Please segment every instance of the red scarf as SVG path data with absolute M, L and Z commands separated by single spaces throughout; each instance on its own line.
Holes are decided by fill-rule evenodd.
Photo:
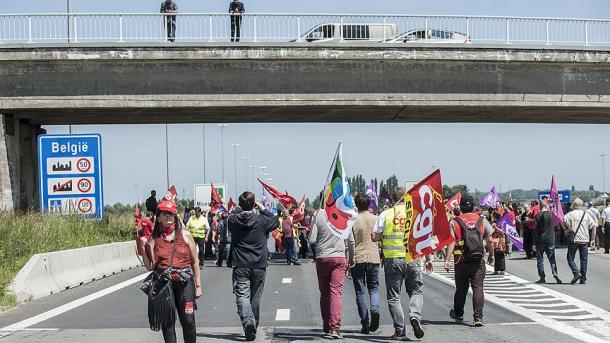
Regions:
M 175 230 L 175 224 L 170 225 L 172 226 L 166 227 L 162 227 L 161 230 L 162 235 L 165 240 L 166 238 L 166 237 L 172 234 Z

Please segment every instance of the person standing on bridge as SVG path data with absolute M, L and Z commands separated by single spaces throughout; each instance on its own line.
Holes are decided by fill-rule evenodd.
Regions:
M 450 232 L 456 241 L 449 244 L 444 266 L 448 273 L 451 267 L 450 260 L 452 253 L 455 266 L 455 282 L 456 288 L 453 307 L 450 311 L 450 317 L 458 323 L 463 323 L 464 307 L 469 288 L 472 287 L 473 297 L 473 308 L 474 326 L 483 327 L 484 287 L 484 280 L 486 271 L 484 255 L 485 251 L 484 242 L 486 242 L 488 251 L 488 264 L 494 264 L 494 250 L 491 238 L 494 229 L 487 219 L 474 211 L 474 199 L 469 195 L 462 195 L 460 206 L 461 214 L 453 219 Z
M 381 241 L 384 258 L 383 265 L 385 276 L 387 299 L 395 331 L 390 340 L 406 340 L 405 320 L 400 297 L 403 283 L 410 298 L 409 305 L 409 319 L 416 338 L 420 339 L 425 335 L 421 325 L 422 312 L 424 303 L 423 292 L 423 280 L 421 259 L 412 259 L 404 244 L 410 234 L 406 229 L 407 211 L 404 199 L 406 192 L 404 187 L 399 186 L 394 189 L 394 198 L 396 202 L 393 207 L 387 209 L 380 214 L 374 228 L 374 241 Z M 433 270 L 430 256 L 426 256 L 425 268 L 429 271 Z
M 195 242 L 190 232 L 184 229 L 177 215 L 177 209 L 175 201 L 176 194 L 173 186 L 158 205 L 157 220 L 149 243 L 152 248 L 152 259 L 144 259 L 147 269 L 155 271 L 155 278 L 166 280 L 171 283 L 173 298 L 183 332 L 184 343 L 196 343 L 196 326 L 194 312 L 196 308 L 195 299 L 200 297 L 202 293 L 201 284 L 201 279 Z M 162 330 L 165 343 L 176 343 L 175 318 L 169 323 L 163 320 Z M 155 318 L 165 318 L 168 314 L 161 309 L 149 308 L 149 320 L 152 312 Z
M 279 220 L 260 203 L 255 201 L 255 197 L 252 192 L 246 191 L 240 195 L 237 208 L 228 216 L 227 223 L 231 237 L 231 249 L 233 269 L 232 275 L 233 287 L 233 292 L 236 298 L 237 308 L 247 341 L 253 341 L 256 337 L 256 333 L 259 322 L 260 303 L 263 291 L 268 261 L 267 239 L 270 232 L 279 226 Z M 259 210 L 259 215 L 253 212 L 255 207 Z
M 166 36 L 168 41 L 173 42 L 175 41 L 176 25 L 176 15 L 165 15 L 164 18 L 167 34 Z M 171 0 L 165 0 L 161 5 L 160 13 L 174 13 L 174 14 L 178 12 L 178 7 L 175 1 Z
M 231 42 L 239 42 L 240 38 L 241 24 L 242 20 L 242 16 L 245 12 L 245 8 L 243 3 L 238 0 L 234 0 L 230 3 L 229 10 L 231 21 Z

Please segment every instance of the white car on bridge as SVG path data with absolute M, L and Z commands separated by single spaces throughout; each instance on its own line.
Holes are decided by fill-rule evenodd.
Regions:
M 471 42 L 470 36 L 457 32 L 439 29 L 414 29 L 406 32 L 385 41 L 387 43 L 420 43 L 443 44 L 470 44 Z
M 298 42 L 313 42 L 317 43 L 328 42 L 382 42 L 388 38 L 396 36 L 398 32 L 396 24 L 386 23 L 327 23 L 318 25 L 306 32 L 306 34 L 293 41 Z

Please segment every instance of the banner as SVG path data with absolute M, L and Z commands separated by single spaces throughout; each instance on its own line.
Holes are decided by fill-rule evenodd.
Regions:
M 502 217 L 495 223 L 499 227 L 506 237 L 510 239 L 510 240 L 517 249 L 517 250 L 522 251 L 523 249 L 523 243 L 518 234 L 515 226 L 513 221 L 510 217 L 507 210 Z
M 299 204 L 299 205 L 293 214 L 293 222 L 298 222 L 302 221 L 305 217 L 305 205 L 306 197 L 304 194 L 303 196 Z
M 447 207 L 450 211 L 454 211 L 455 208 L 460 206 L 459 205 L 461 200 L 461 196 L 462 196 L 461 192 L 459 192 L 451 198 L 447 203 L 446 205 Z
M 407 219 L 405 233 L 405 246 L 413 259 L 430 254 L 441 249 L 455 240 L 451 235 L 448 220 L 446 215 L 442 192 L 442 184 L 440 170 L 436 170 L 431 174 L 408 191 L 404 198 L 407 212 Z
M 495 186 L 494 186 L 487 195 L 480 199 L 480 206 L 485 207 L 490 207 L 494 208 L 496 207 L 496 203 L 500 201 L 499 195 L 497 193 Z
M 220 211 L 222 211 L 226 212 L 226 209 L 224 208 L 222 199 L 219 195 L 213 184 L 211 184 L 211 195 L 210 206 L 210 210 L 212 213 L 216 213 Z
M 286 193 L 282 193 L 271 185 L 265 183 L 259 179 L 256 179 L 260 182 L 264 189 L 268 191 L 268 192 L 272 197 L 277 199 L 286 209 L 290 209 L 293 206 L 298 206 L 296 199 Z
M 262 202 L 266 209 L 271 210 L 271 197 L 268 192 L 267 190 L 263 189 Z
M 378 208 L 378 203 L 377 192 L 375 183 L 374 183 L 372 179 L 370 183 L 367 187 L 366 190 L 366 194 L 370 197 L 371 201 L 369 208 L 373 210 L 373 212 L 377 212 Z
M 347 239 L 354 223 L 357 218 L 357 214 L 354 209 L 354 205 L 349 185 L 342 161 L 342 145 L 340 142 L 328 175 L 324 190 L 324 198 L 322 204 L 328 226 L 333 234 L 340 238 Z
M 554 176 L 552 176 L 550 195 L 550 201 L 549 203 L 553 214 L 552 219 L 552 226 L 555 227 L 563 221 L 564 215 L 562 206 L 560 201 L 556 183 L 555 184 Z

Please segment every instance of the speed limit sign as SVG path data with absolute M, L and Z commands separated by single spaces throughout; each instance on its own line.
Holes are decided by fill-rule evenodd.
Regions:
M 80 192 L 85 193 L 89 192 L 90 191 L 92 187 L 92 183 L 89 179 L 85 178 L 81 179 L 77 182 L 77 187 Z
M 84 199 L 80 199 L 77 206 L 79 211 L 82 213 L 89 213 L 91 210 L 93 206 L 92 201 L 86 198 L 82 198 Z
M 81 158 L 77 160 L 76 166 L 79 172 L 84 173 L 88 172 L 91 168 L 91 163 L 89 159 L 85 158 Z

